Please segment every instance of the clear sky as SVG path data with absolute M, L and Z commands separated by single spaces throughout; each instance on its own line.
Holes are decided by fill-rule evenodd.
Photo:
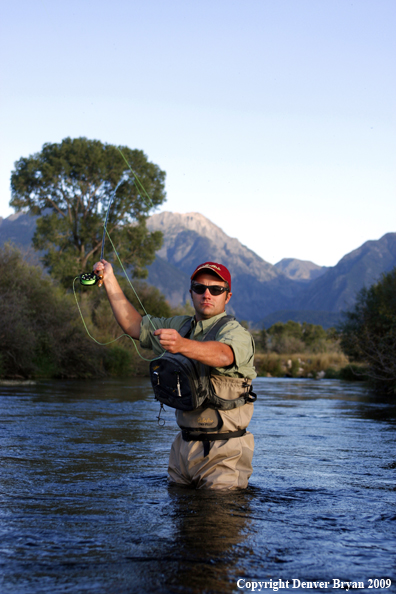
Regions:
M 334 265 L 342 256 L 367 241 L 396 230 L 395 160 L 396 150 L 395 102 L 396 94 L 396 0 L 386 0 L 124 0 L 21 0 L 0 4 L 1 84 L 0 121 L 0 217 L 11 215 L 9 179 L 15 160 L 40 151 L 43 144 L 80 136 L 144 150 L 149 158 L 167 172 L 167 201 L 161 209 L 177 212 L 199 212 L 272 264 L 287 256 L 309 260 L 321 265 Z

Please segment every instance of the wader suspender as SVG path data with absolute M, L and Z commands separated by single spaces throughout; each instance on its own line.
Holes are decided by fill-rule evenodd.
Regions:
M 182 436 L 183 440 L 188 442 L 193 441 L 199 441 L 203 442 L 204 452 L 204 457 L 208 456 L 210 449 L 210 442 L 224 440 L 222 441 L 227 441 L 228 439 L 240 437 L 246 434 L 246 428 L 241 430 L 221 433 L 193 433 L 186 430 L 182 430 Z M 218 331 L 220 325 L 222 326 L 229 321 L 235 319 L 234 317 L 227 315 L 220 319 L 211 329 L 205 339 L 208 340 L 213 340 Z M 183 337 L 188 337 L 191 331 L 190 321 L 188 320 L 184 325 L 179 332 Z M 189 331 L 184 335 L 188 327 Z

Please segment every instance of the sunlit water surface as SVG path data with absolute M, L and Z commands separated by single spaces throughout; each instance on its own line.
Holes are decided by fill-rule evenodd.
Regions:
M 177 431 L 172 410 L 167 410 L 165 427 L 157 426 L 158 405 L 154 402 L 147 379 L 123 381 L 87 382 L 45 382 L 22 386 L 0 386 L 1 489 L 0 532 L 0 593 L 47 593 L 212 593 L 245 592 L 237 587 L 251 580 L 292 580 L 363 581 L 366 589 L 369 579 L 392 579 L 392 586 L 385 591 L 395 591 L 396 509 L 396 488 L 395 405 L 373 399 L 362 385 L 331 381 L 257 379 L 255 385 L 258 399 L 250 429 L 255 435 L 254 471 L 248 490 L 237 492 L 208 492 L 168 487 L 166 475 L 169 448 Z

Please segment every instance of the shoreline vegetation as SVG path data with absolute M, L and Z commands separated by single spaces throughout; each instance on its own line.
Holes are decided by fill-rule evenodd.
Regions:
M 279 322 L 273 324 L 270 328 L 252 332 L 256 345 L 255 366 L 259 377 L 283 377 L 309 379 L 341 379 L 351 381 L 359 381 L 366 380 L 364 366 L 349 359 L 341 349 L 341 334 L 334 328 L 324 329 L 319 325 L 289 321 L 285 323 Z
M 88 336 L 80 317 L 71 287 L 67 290 L 58 282 L 47 275 L 40 266 L 29 264 L 17 248 L 6 243 L 0 250 L 0 380 L 79 379 L 98 377 L 121 377 L 148 376 L 148 362 L 139 356 L 132 341 L 125 336 L 106 346 L 100 346 Z M 321 326 L 289 322 L 273 324 L 268 330 L 252 330 L 256 345 L 255 366 L 260 377 L 289 377 L 364 380 L 363 367 L 352 364 L 341 350 L 340 337 L 334 328 L 325 331 Z M 76 291 L 87 328 L 98 342 L 107 343 L 120 336 L 121 331 L 114 319 L 104 291 L 97 288 L 84 288 L 76 281 Z M 146 308 L 152 315 L 168 317 L 172 315 L 193 314 L 190 303 L 173 310 L 158 290 L 142 281 L 134 281 L 136 290 Z M 126 295 L 140 311 L 140 306 L 130 288 L 121 280 Z M 144 359 L 153 359 L 153 353 L 136 346 Z

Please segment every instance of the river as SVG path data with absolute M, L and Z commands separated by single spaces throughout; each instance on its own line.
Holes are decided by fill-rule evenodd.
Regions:
M 173 411 L 167 409 L 165 427 L 157 426 L 158 404 L 153 400 L 148 379 L 81 382 L 44 381 L 25 385 L 0 385 L 0 454 L 1 458 L 0 511 L 0 594 L 90 593 L 120 594 L 133 593 L 227 593 L 252 591 L 255 581 L 261 582 L 262 591 L 297 592 L 309 591 L 340 592 L 341 581 L 358 585 L 360 592 L 395 592 L 396 578 L 396 408 L 394 403 L 377 401 L 362 384 L 325 380 L 320 381 L 258 378 L 254 383 L 258 398 L 250 429 L 255 435 L 254 471 L 246 492 L 205 492 L 168 486 L 166 475 L 169 447 L 177 431 Z

